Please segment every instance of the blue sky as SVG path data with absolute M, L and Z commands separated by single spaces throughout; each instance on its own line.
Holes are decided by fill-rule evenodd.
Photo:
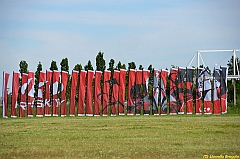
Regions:
M 76 64 L 81 63 L 84 67 L 90 59 L 95 68 L 95 58 L 98 52 L 102 51 L 107 64 L 112 57 L 117 64 L 120 61 L 126 64 L 132 61 L 136 62 L 137 68 L 141 63 L 146 69 L 151 64 L 156 68 L 169 68 L 173 65 L 186 67 L 197 50 L 210 49 L 240 49 L 240 1 L 228 0 L 204 0 L 186 1 L 172 0 L 168 1 L 150 0 L 143 1 L 131 0 L 123 0 L 119 1 L 109 0 L 93 1 L 95 0 L 55 0 L 51 1 L 45 0 L 38 1 L 26 0 L 15 1 L 7 0 L 0 0 L 0 71 L 6 71 L 11 73 L 19 70 L 19 61 L 26 60 L 29 65 L 29 70 L 35 71 L 39 60 L 42 64 L 44 70 L 49 69 L 51 61 L 54 60 L 59 64 L 62 58 L 68 57 L 71 71 Z M 225 65 L 232 55 L 225 53 L 202 53 L 205 64 L 212 68 L 216 62 L 219 65 Z M 197 65 L 194 60 L 193 65 Z

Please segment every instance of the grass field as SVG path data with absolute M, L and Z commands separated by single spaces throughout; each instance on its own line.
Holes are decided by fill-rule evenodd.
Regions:
M 222 115 L 216 116 L 212 115 L 208 116 L 204 115 L 199 116 L 193 115 L 183 115 L 169 116 L 129 116 L 107 117 L 57 117 L 5 119 L 0 119 L 1 130 L 0 131 L 0 158 L 172 158 L 203 158 L 203 155 L 216 155 L 240 156 L 240 115 Z

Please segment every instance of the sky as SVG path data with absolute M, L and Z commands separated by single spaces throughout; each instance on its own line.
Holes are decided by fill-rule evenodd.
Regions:
M 59 69 L 61 60 L 67 57 L 69 61 L 70 71 L 78 64 L 86 65 L 89 59 L 95 69 L 95 60 L 96 56 L 99 51 L 104 52 L 104 57 L 107 67 L 110 59 L 114 59 L 116 64 L 120 61 L 128 66 L 128 63 L 134 61 L 139 68 L 140 63 L 146 70 L 151 63 L 153 68 L 160 69 L 170 68 L 173 65 L 183 67 L 188 66 L 195 53 L 199 50 L 240 49 L 240 0 L 171 0 L 167 1 L 151 0 L 103 0 L 99 1 L 95 0 L 43 0 L 39 1 L 25 0 L 0 0 L 0 72 L 5 71 L 11 73 L 19 70 L 19 64 L 21 60 L 27 61 L 29 71 L 35 71 L 39 62 L 43 64 L 43 70 L 49 69 L 52 60 L 56 61 Z M 232 54 L 231 52 L 227 53 L 202 53 L 204 64 L 212 68 L 215 66 L 226 65 Z M 197 66 L 196 57 L 190 65 Z M 1 72 L 0 81 L 2 81 L 2 74 Z M 236 56 L 240 57 L 239 52 Z

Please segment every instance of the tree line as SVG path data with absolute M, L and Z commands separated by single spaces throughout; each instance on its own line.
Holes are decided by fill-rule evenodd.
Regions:
M 108 68 L 107 68 L 105 59 L 104 58 L 104 52 L 101 52 L 100 50 L 96 56 L 96 68 L 95 70 L 98 71 L 104 72 L 104 70 L 108 70 L 111 71 L 112 75 L 113 75 L 114 70 L 126 69 L 126 65 L 121 63 L 120 60 L 115 66 L 115 60 L 111 58 L 108 64 Z M 58 69 L 57 62 L 53 60 L 52 60 L 49 68 L 52 72 L 54 70 L 61 71 L 67 71 L 69 76 L 68 81 L 66 94 L 67 100 L 71 97 L 70 96 L 71 76 L 69 72 L 69 67 L 68 58 L 63 58 L 60 63 L 60 70 Z M 37 68 L 35 72 L 35 87 L 34 85 L 35 93 L 35 99 L 37 99 L 37 94 L 39 79 L 39 75 L 42 70 L 42 65 L 40 61 L 37 66 Z M 75 65 L 73 69 L 73 70 L 78 71 L 84 70 L 86 71 L 90 70 L 94 70 L 91 60 L 88 60 L 87 64 L 83 67 L 80 63 Z M 24 73 L 28 73 L 28 65 L 27 61 L 23 60 L 21 60 L 19 64 L 19 70 L 20 74 Z M 128 65 L 128 70 L 133 69 L 137 69 L 135 62 L 129 62 Z M 151 64 L 150 64 L 148 68 L 148 70 L 150 70 L 152 76 L 153 68 Z M 128 84 L 128 73 L 127 71 L 126 78 L 126 84 Z M 103 75 L 101 78 L 101 86 L 103 86 Z M 142 70 L 144 69 L 142 65 L 139 65 L 139 69 Z M 126 98 L 128 89 L 126 87 Z M 61 88 L 62 87 L 59 87 L 59 91 Z
M 105 72 L 103 71 L 107 69 L 107 70 L 111 71 L 112 75 L 114 70 L 126 69 L 130 70 L 131 69 L 137 69 L 135 62 L 129 62 L 128 64 L 128 68 L 126 68 L 126 65 L 121 63 L 120 60 L 115 66 L 115 60 L 111 58 L 108 64 L 108 69 L 106 66 L 106 62 L 104 58 L 104 52 L 99 51 L 95 58 L 96 62 L 96 71 L 100 71 Z M 60 67 L 61 67 L 59 71 L 64 71 L 68 72 L 69 76 L 68 78 L 67 91 L 67 101 L 70 97 L 71 76 L 69 73 L 69 70 L 68 58 L 63 58 L 60 63 Z M 84 70 L 86 71 L 91 70 L 95 70 L 94 69 L 90 60 L 88 60 L 87 64 L 83 67 L 80 63 L 75 65 L 73 69 L 73 70 L 78 71 Z M 38 83 L 40 71 L 42 71 L 42 65 L 40 61 L 37 65 L 37 68 L 35 74 L 35 98 L 37 98 Z M 24 73 L 28 73 L 28 65 L 27 61 L 23 60 L 21 60 L 19 64 L 19 71 L 21 74 Z M 233 102 L 233 88 L 232 81 L 228 81 L 228 102 Z M 153 71 L 154 69 L 151 63 L 147 69 L 150 71 L 149 88 L 149 90 L 152 90 L 153 78 Z M 240 80 L 236 80 L 237 103 L 240 103 Z M 228 73 L 229 75 L 233 75 L 233 57 L 231 57 L 231 58 L 228 62 Z M 51 71 L 55 70 L 59 70 L 58 69 L 56 61 L 52 60 L 49 68 Z M 238 68 L 240 68 L 240 61 L 238 57 L 236 58 L 237 62 Z M 127 71 L 126 78 L 126 85 L 128 85 L 128 73 Z M 140 70 L 144 69 L 142 65 L 139 65 L 138 69 Z M 101 82 L 101 86 L 103 86 L 103 77 L 102 75 Z M 152 91 L 149 91 L 149 97 L 153 96 L 152 95 Z M 178 68 L 178 66 L 172 65 L 172 68 Z M 127 98 L 127 93 L 128 89 L 126 86 L 126 100 Z M 168 87 L 167 92 L 168 93 L 169 92 L 169 88 Z M 199 66 L 203 68 L 203 65 Z M 207 68 L 211 71 L 208 67 Z M 59 89 L 61 89 L 60 86 Z

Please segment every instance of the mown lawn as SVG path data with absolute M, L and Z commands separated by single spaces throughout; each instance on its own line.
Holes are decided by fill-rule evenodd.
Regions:
M 57 117 L 4 119 L 0 119 L 0 158 L 172 158 L 201 158 L 205 155 L 236 155 L 240 156 L 240 115 L 221 115 L 217 116 L 213 115 L 208 116 L 204 115 L 199 116 L 193 115 L 181 115 L 169 116 L 133 116 L 101 117 Z

